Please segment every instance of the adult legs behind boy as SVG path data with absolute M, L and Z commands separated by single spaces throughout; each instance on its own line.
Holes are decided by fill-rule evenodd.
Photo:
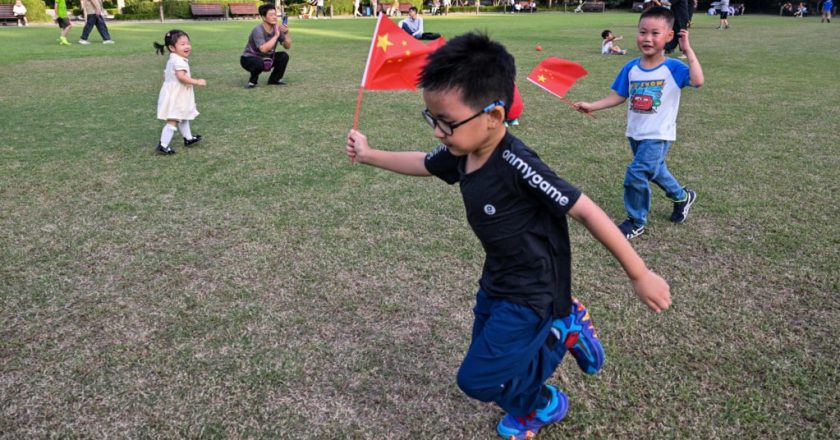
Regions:
M 689 19 L 689 0 L 672 0 L 671 5 L 671 10 L 674 16 L 674 22 L 673 26 L 674 36 L 672 40 L 665 45 L 665 49 L 666 53 L 670 53 L 678 46 L 679 42 L 678 34 L 681 29 L 686 29 Z

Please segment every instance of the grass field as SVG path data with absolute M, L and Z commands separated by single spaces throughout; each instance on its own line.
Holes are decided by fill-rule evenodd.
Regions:
M 291 21 L 294 40 L 285 88 L 242 89 L 247 77 L 237 62 L 253 22 L 109 23 L 116 45 L 71 46 L 58 47 L 56 27 L 0 28 L 0 127 L 0 438 L 101 438 L 490 439 L 501 411 L 463 396 L 454 377 L 468 344 L 472 301 L 484 254 L 465 221 L 458 190 L 435 179 L 408 178 L 349 163 L 343 151 L 374 21 L 348 20 Z M 677 139 L 668 161 L 674 174 L 700 194 L 687 224 L 670 225 L 668 200 L 656 196 L 648 232 L 632 243 L 649 265 L 671 282 L 674 305 L 656 317 L 635 299 L 619 265 L 578 225 L 572 225 L 576 293 L 590 308 L 608 354 L 604 371 L 588 378 L 566 361 L 552 379 L 571 397 L 568 419 L 545 430 L 540 438 L 837 438 L 840 434 L 839 350 L 840 316 L 840 145 L 839 27 L 808 19 L 755 16 L 733 17 L 731 31 L 716 31 L 717 18 L 699 15 L 690 37 L 705 70 L 706 86 L 683 92 Z M 602 98 L 626 58 L 598 55 L 599 33 L 606 27 L 623 36 L 632 54 L 636 14 L 615 12 L 603 14 L 541 14 L 432 17 L 425 28 L 449 37 L 474 29 L 487 30 L 516 56 L 525 108 L 521 126 L 512 129 L 561 175 L 581 188 L 616 220 L 622 220 L 622 175 L 631 155 L 623 134 L 625 111 L 611 108 L 590 121 L 524 80 L 531 68 L 549 54 L 578 61 L 591 72 L 567 94 L 572 101 Z M 196 92 L 200 115 L 191 127 L 206 140 L 169 158 L 153 155 L 162 124 L 154 116 L 165 60 L 151 49 L 170 27 L 183 28 L 193 37 L 192 74 L 210 83 Z M 430 150 L 436 143 L 419 114 L 424 105 L 418 92 L 367 92 L 359 125 L 377 148 Z M 70 39 L 77 42 L 82 27 L 76 25 Z

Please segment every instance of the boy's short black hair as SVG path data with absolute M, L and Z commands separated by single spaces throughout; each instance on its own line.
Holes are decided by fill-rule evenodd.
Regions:
M 657 6 L 648 9 L 642 12 L 639 21 L 640 21 L 646 18 L 660 18 L 666 20 L 670 27 L 673 27 L 674 21 L 674 17 L 673 12 L 669 9 L 661 6 Z
M 606 39 L 607 37 L 611 32 L 610 30 L 603 30 L 601 34 L 602 39 Z
M 272 4 L 268 3 L 264 3 L 258 8 L 258 12 L 261 17 L 266 17 L 268 11 L 272 10 L 276 10 L 276 6 Z
M 435 92 L 451 90 L 459 90 L 464 103 L 476 110 L 483 108 L 494 101 L 501 100 L 505 101 L 505 110 L 509 111 L 512 101 L 516 71 L 514 59 L 504 46 L 489 39 L 486 34 L 471 32 L 455 37 L 430 55 L 427 63 L 420 75 L 420 86 L 426 90 Z
M 414 12 L 418 12 L 418 11 L 417 7 L 413 6 L 412 5 L 409 9 L 409 12 L 414 11 Z

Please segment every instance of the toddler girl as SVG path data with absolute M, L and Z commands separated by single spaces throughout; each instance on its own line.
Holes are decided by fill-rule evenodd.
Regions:
M 167 155 L 175 154 L 175 150 L 169 146 L 170 142 L 176 131 L 180 131 L 184 139 L 184 146 L 190 146 L 198 142 L 203 138 L 199 135 L 193 136 L 190 130 L 189 121 L 194 119 L 199 113 L 196 108 L 194 96 L 193 85 L 206 86 L 206 79 L 191 79 L 187 56 L 191 53 L 191 46 L 189 36 L 182 30 L 171 30 L 165 34 L 164 44 L 154 43 L 157 52 L 162 56 L 164 47 L 171 53 L 164 72 L 164 82 L 160 91 L 157 108 L 157 118 L 167 121 L 162 131 L 159 144 L 156 149 L 157 153 Z

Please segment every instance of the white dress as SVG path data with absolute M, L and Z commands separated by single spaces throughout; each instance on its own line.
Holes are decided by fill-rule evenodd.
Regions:
M 176 75 L 176 71 L 181 70 L 186 71 L 187 75 L 190 75 L 190 69 L 188 64 L 188 60 L 174 53 L 171 53 L 165 69 L 164 76 L 164 82 L 160 91 L 157 108 L 157 118 L 164 120 L 193 120 L 199 113 L 196 108 L 193 86 L 185 84 L 179 81 Z

